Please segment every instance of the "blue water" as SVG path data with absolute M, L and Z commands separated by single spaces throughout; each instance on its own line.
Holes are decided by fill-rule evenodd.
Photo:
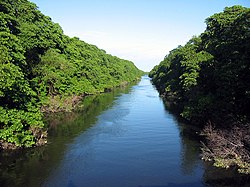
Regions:
M 205 163 L 200 160 L 200 143 L 197 137 L 195 128 L 181 123 L 177 119 L 164 104 L 158 93 L 151 83 L 148 77 L 144 76 L 138 84 L 96 96 L 90 96 L 85 98 L 80 109 L 72 113 L 55 114 L 51 116 L 46 116 L 49 126 L 49 134 L 48 145 L 32 149 L 13 152 L 1 152 L 0 157 L 0 187 L 18 186 L 33 187 L 39 186 L 50 187 L 178 187 L 190 186 L 194 187 L 207 186 L 249 186 L 249 179 L 238 175 L 232 170 L 226 170 L 215 168 L 209 163 Z
M 152 86 L 148 77 L 143 77 L 140 83 L 132 88 L 128 94 L 123 94 L 118 97 L 112 107 L 105 111 L 99 116 L 95 125 L 75 138 L 73 142 L 68 145 L 60 165 L 53 171 L 44 184 L 46 186 L 75 186 L 98 187 L 103 186 L 107 187 L 138 186 L 155 186 L 182 185 L 189 184 L 193 186 L 202 186 L 202 179 L 203 171 L 201 162 L 198 158 L 193 164 L 190 172 L 186 172 L 183 163 L 183 151 L 182 141 L 179 134 L 179 128 L 176 120 L 174 116 L 166 111 L 162 101 L 154 87 Z

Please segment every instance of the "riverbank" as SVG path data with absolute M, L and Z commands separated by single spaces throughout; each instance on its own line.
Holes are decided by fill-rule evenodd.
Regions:
M 210 123 L 206 125 L 201 133 L 205 137 L 205 141 L 202 145 L 202 158 L 206 161 L 212 161 L 214 166 L 223 168 L 228 169 L 234 169 L 241 173 L 246 174 L 250 174 L 250 133 L 249 124 L 244 124 L 246 125 L 241 124 L 235 125 L 231 128 L 223 129 L 217 128 Z
M 82 100 L 85 96 L 94 95 L 110 92 L 115 89 L 128 86 L 130 84 L 134 82 L 134 83 L 139 81 L 141 78 L 140 79 L 139 77 L 134 80 L 130 82 L 126 81 L 122 82 L 117 86 L 113 87 L 105 88 L 101 91 L 93 93 L 85 93 L 80 95 L 64 96 L 59 95 L 53 96 L 48 97 L 47 101 L 48 102 L 41 107 L 41 112 L 46 113 L 68 112 L 72 112 L 74 110 L 78 107 Z
M 134 80 L 130 82 L 126 81 L 122 82 L 118 86 L 110 88 L 104 88 L 102 92 L 95 93 L 91 93 L 79 95 L 65 96 L 58 95 L 52 96 L 47 96 L 46 103 L 40 107 L 40 110 L 43 115 L 43 118 L 53 113 L 70 113 L 77 109 L 77 108 L 82 107 L 80 104 L 85 97 L 88 96 L 93 95 L 97 95 L 110 92 L 114 90 L 114 89 L 121 88 L 128 86 L 130 84 L 138 82 L 140 79 L 139 77 Z M 43 146 L 47 144 L 48 132 L 48 125 L 49 127 L 48 123 L 44 128 L 31 127 L 28 129 L 31 135 L 32 133 L 33 137 L 33 142 L 36 142 L 31 146 L 28 147 L 34 147 Z M 0 140 L 0 150 L 12 150 L 21 149 L 25 148 L 23 146 L 19 146 L 14 143 L 5 141 L 4 140 Z M 45 120 L 43 119 L 43 123 Z
M 250 127 L 249 129 L 250 124 L 246 122 L 245 123 L 233 121 L 232 120 L 230 126 L 226 120 L 223 125 L 219 125 L 210 121 L 205 124 L 197 123 L 198 120 L 189 121 L 181 116 L 181 108 L 171 94 L 169 96 L 164 92 L 161 96 L 166 106 L 167 110 L 169 110 L 179 117 L 180 121 L 184 121 L 188 127 L 190 123 L 191 124 L 196 126 L 195 132 L 202 143 L 200 148 L 201 152 L 201 159 L 207 162 L 212 162 L 214 166 L 226 169 L 234 170 L 242 174 L 250 175 Z

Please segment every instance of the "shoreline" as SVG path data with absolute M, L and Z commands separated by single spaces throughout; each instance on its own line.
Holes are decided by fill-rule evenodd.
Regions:
M 72 112 L 76 109 L 84 98 L 84 97 L 92 95 L 96 95 L 110 92 L 117 88 L 121 87 L 119 88 L 125 87 L 130 84 L 134 82 L 138 81 L 142 78 L 137 77 L 136 79 L 130 82 L 126 81 L 122 82 L 117 86 L 115 86 L 111 88 L 104 88 L 104 91 L 100 92 L 92 93 L 84 93 L 78 96 L 77 95 L 65 96 L 58 95 L 56 96 L 51 96 L 51 98 L 49 98 L 49 103 L 50 104 L 41 106 L 40 110 L 44 117 L 49 114 L 58 113 L 63 112 L 61 113 L 67 112 L 71 113 Z M 31 147 L 16 146 L 14 143 L 6 142 L 7 141 L 0 140 L 0 152 L 4 150 L 8 151 L 25 149 L 29 148 L 33 148 L 46 145 L 47 144 L 48 130 L 47 128 L 35 128 L 29 127 L 30 132 L 34 135 L 34 137 L 36 144 Z

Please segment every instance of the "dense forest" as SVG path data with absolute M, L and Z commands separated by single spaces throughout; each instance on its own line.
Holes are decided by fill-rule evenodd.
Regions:
M 215 165 L 227 168 L 235 165 L 239 172 L 246 173 L 250 173 L 250 125 L 249 121 L 250 117 L 250 27 L 250 9 L 240 6 L 234 6 L 232 7 L 226 7 L 223 12 L 215 14 L 205 20 L 207 28 L 200 36 L 194 37 L 183 46 L 179 46 L 171 51 L 160 64 L 154 67 L 149 74 L 154 84 L 173 110 L 179 114 L 182 118 L 191 123 L 198 125 L 203 128 L 202 134 L 205 136 L 206 140 L 203 146 L 203 158 L 207 160 L 211 160 L 215 161 Z
M 0 148 L 33 147 L 31 146 L 45 144 L 47 135 L 44 126 L 43 112 L 71 111 L 75 104 L 84 96 L 90 94 L 95 94 L 111 90 L 113 88 L 138 79 L 143 73 L 132 62 L 107 54 L 104 50 L 100 49 L 93 45 L 88 44 L 76 37 L 71 38 L 63 34 L 62 28 L 57 24 L 52 21 L 50 17 L 44 15 L 39 11 L 37 6 L 27 0 L 1 0 L 0 3 Z

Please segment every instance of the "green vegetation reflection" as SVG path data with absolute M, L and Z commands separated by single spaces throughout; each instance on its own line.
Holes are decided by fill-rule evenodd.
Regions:
M 50 174 L 51 170 L 57 167 L 64 156 L 64 152 L 67 147 L 66 145 L 72 143 L 77 135 L 87 130 L 97 122 L 97 117 L 104 111 L 113 106 L 116 99 L 119 95 L 129 93 L 130 89 L 133 84 L 127 87 L 118 88 L 109 93 L 105 93 L 97 95 L 89 96 L 85 97 L 77 111 L 65 113 L 48 114 L 46 124 L 49 124 L 48 129 L 49 136 L 47 145 L 26 150 L 17 150 L 13 151 L 5 150 L 0 154 L 1 165 L 0 170 L 1 186 L 42 186 L 38 182 L 45 178 Z

